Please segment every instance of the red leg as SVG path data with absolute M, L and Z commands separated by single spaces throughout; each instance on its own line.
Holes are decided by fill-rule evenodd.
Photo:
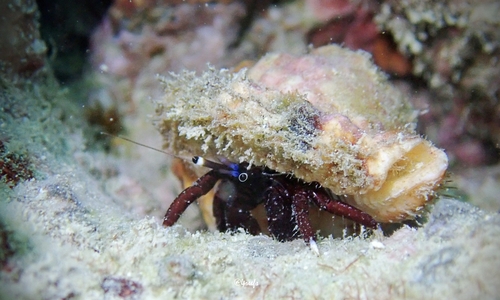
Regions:
M 181 214 L 186 210 L 189 205 L 201 196 L 207 193 L 215 186 L 216 182 L 220 179 L 217 172 L 212 170 L 207 173 L 199 178 L 193 185 L 185 189 L 173 202 L 170 206 L 164 217 L 163 226 L 167 227 L 171 226 L 177 222 Z
M 311 225 L 309 217 L 309 198 L 306 191 L 297 189 L 293 197 L 293 207 L 295 211 L 295 216 L 297 223 L 299 229 L 306 244 L 309 245 L 311 241 L 314 241 L 314 232 Z
M 286 189 L 283 189 L 278 185 L 267 190 L 264 196 L 264 203 L 267 216 L 269 232 L 279 241 L 290 241 L 298 237 L 297 223 L 293 215 L 292 197 L 288 193 Z
M 351 220 L 370 228 L 376 228 L 378 224 L 370 215 L 346 203 L 332 199 L 327 193 L 321 190 L 317 190 L 312 192 L 311 198 L 315 203 L 319 207 L 333 214 L 346 217 Z
M 315 240 L 314 232 L 311 225 L 309 217 L 309 204 L 310 196 L 307 190 L 303 189 L 296 189 L 295 193 L 293 197 L 293 206 L 295 210 L 295 217 L 297 221 L 298 226 L 303 238 L 306 243 L 315 254 L 319 255 L 319 250 Z

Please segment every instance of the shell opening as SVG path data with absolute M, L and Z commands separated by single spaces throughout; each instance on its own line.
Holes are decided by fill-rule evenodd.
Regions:
M 428 141 L 421 139 L 416 144 L 414 141 L 407 144 L 392 145 L 391 148 L 398 148 L 398 151 L 388 151 L 392 157 L 383 156 L 385 158 L 379 164 L 385 166 L 385 178 L 379 178 L 381 184 L 364 194 L 354 195 L 354 201 L 358 207 L 371 215 L 379 222 L 394 222 L 401 221 L 416 214 L 434 194 L 434 191 L 442 179 L 447 168 L 448 162 L 446 154 L 441 150 L 431 145 Z M 370 163 L 377 165 L 377 158 Z M 375 167 L 380 176 L 380 169 Z M 381 155 L 376 156 L 381 160 Z M 380 152 L 386 151 L 382 148 Z M 387 160 L 391 160 L 389 164 Z

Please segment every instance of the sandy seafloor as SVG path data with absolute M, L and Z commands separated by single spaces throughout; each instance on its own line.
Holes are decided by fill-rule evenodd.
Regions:
M 321 254 L 317 256 L 300 240 L 282 244 L 268 237 L 202 231 L 191 233 L 181 225 L 163 229 L 158 219 L 167 204 L 149 203 L 156 198 L 147 192 L 147 185 L 163 185 L 175 195 L 180 190 L 174 181 L 165 182 L 155 176 L 166 164 L 164 157 L 151 154 L 141 163 L 141 156 L 130 154 L 112 155 L 92 146 L 79 106 L 72 102 L 72 94 L 61 88 L 47 75 L 43 80 L 31 81 L 18 87 L 3 83 L 1 121 L 2 134 L 8 150 L 26 156 L 35 178 L 20 182 L 12 189 L 2 183 L 0 203 L 1 232 L 0 255 L 2 266 L 0 274 L 0 299 L 11 299 L 265 299 L 498 299 L 500 290 L 500 217 L 497 213 L 485 212 L 469 204 L 448 198 L 441 199 L 429 209 L 428 221 L 416 230 L 405 226 L 388 238 L 377 232 L 367 238 L 323 238 L 317 243 Z M 122 184 L 117 186 L 138 186 L 146 192 L 117 192 L 112 188 L 118 181 L 135 179 L 150 183 Z

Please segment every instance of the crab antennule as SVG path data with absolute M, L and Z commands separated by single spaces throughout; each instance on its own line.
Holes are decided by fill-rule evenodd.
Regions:
M 205 159 L 202 157 L 198 156 L 194 156 L 192 159 L 193 163 L 197 165 L 206 167 L 224 174 L 229 174 L 234 177 L 238 177 L 241 173 L 239 170 L 238 165 L 233 163 L 232 164 L 220 163 Z
M 194 156 L 192 159 L 193 163 L 197 165 L 205 167 L 216 170 L 228 170 L 232 171 L 235 169 L 233 169 L 228 166 L 224 164 L 218 163 L 204 158 L 199 156 Z

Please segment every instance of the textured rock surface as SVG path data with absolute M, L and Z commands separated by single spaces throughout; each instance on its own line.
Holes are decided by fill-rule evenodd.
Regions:
M 45 57 L 47 48 L 44 41 L 40 38 L 38 16 L 39 18 L 36 2 L 32 0 L 23 0 L 19 1 L 2 1 L 0 4 L 0 9 L 2 13 L 0 20 L 0 72 L 8 76 L 31 76 L 45 65 Z
M 440 146 L 447 149 L 451 161 L 456 160 L 468 165 L 476 166 L 499 161 L 498 152 L 494 148 L 500 141 L 500 117 L 499 113 L 500 79 L 500 20 L 497 16 L 500 12 L 500 2 L 493 0 L 465 0 L 423 1 L 418 0 L 400 1 L 384 1 L 376 19 L 382 30 L 391 32 L 400 50 L 413 58 L 413 73 L 424 80 L 432 94 L 429 103 L 431 113 L 425 119 L 429 122 L 436 122 L 439 132 L 435 137 L 430 129 L 427 133 Z
M 168 203 L 155 203 L 151 186 L 161 186 L 164 194 L 176 194 L 179 190 L 175 180 L 168 180 L 165 157 L 149 151 L 140 158 L 123 144 L 113 144 L 117 157 L 102 150 L 94 136 L 85 134 L 88 126 L 77 100 L 51 80 L 32 80 L 14 85 L 1 77 L 0 82 L 0 138 L 4 147 L 0 153 L 0 160 L 23 156 L 26 160 L 11 160 L 8 165 L 24 168 L 21 164 L 27 163 L 35 176 L 19 176 L 14 189 L 0 181 L 0 299 L 166 299 L 177 298 L 198 299 L 298 298 L 421 299 L 497 299 L 499 294 L 500 271 L 500 221 L 498 213 L 487 213 L 467 204 L 449 199 L 441 200 L 431 211 L 429 222 L 418 229 L 402 228 L 389 237 L 377 234 L 367 239 L 319 239 L 321 256 L 317 257 L 299 240 L 283 244 L 261 236 L 199 232 L 194 234 L 178 226 L 166 229 L 159 226 L 159 221 L 143 214 L 162 215 Z M 487 179 L 482 192 L 473 187 L 469 190 L 477 198 L 491 197 L 497 206 L 496 188 L 497 172 L 483 171 L 472 176 Z M 187 226 L 193 226 L 192 219 L 185 220 Z M 150 121 L 142 114 L 145 124 Z

